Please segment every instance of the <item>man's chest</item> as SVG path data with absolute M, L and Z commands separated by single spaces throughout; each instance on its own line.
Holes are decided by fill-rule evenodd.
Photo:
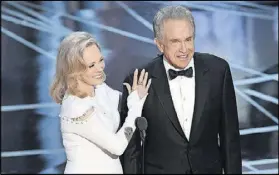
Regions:
M 171 95 L 174 105 L 178 104 L 182 105 L 187 108 L 188 107 L 193 107 L 194 103 L 195 95 L 195 82 L 194 78 L 190 78 L 178 77 L 176 79 L 169 81 L 169 86 Z

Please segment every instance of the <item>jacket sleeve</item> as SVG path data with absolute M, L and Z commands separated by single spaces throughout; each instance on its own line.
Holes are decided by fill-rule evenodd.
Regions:
M 238 117 L 236 100 L 233 82 L 230 69 L 228 63 L 226 68 L 224 76 L 222 96 L 223 96 L 222 101 L 222 105 L 223 103 L 222 109 L 221 128 L 219 133 L 220 137 L 220 146 L 224 162 L 224 174 L 242 174 L 242 166 L 240 142 L 239 125 Z

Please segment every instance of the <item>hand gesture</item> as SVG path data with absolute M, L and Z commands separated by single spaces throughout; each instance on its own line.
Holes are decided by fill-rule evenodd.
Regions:
M 145 72 L 145 69 L 142 70 L 140 76 L 138 80 L 138 70 L 137 68 L 134 72 L 133 80 L 133 84 L 132 87 L 127 83 L 123 83 L 126 87 L 128 91 L 129 94 L 134 91 L 136 90 L 141 100 L 146 94 L 147 94 L 151 84 L 151 79 L 148 80 L 148 84 L 147 82 L 148 76 L 148 72 Z

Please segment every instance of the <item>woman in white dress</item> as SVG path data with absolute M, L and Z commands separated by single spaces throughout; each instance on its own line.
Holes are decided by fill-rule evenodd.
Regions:
M 151 82 L 150 78 L 147 82 L 148 73 L 143 70 L 138 77 L 138 71 L 134 71 L 134 78 L 133 85 L 125 84 L 129 92 L 128 102 L 129 113 L 122 127 L 118 130 L 120 122 L 120 118 L 118 110 L 120 93 L 114 90 L 104 83 L 105 79 L 104 66 L 105 68 L 104 60 L 97 42 L 89 33 L 83 32 L 73 32 L 62 41 L 58 52 L 56 68 L 56 74 L 51 89 L 51 95 L 55 101 L 61 105 L 61 109 L 60 116 L 62 137 L 67 159 L 66 167 L 64 173 L 90 173 L 123 174 L 122 167 L 119 158 L 126 148 L 135 130 L 135 119 L 141 115 L 143 105 L 147 96 Z

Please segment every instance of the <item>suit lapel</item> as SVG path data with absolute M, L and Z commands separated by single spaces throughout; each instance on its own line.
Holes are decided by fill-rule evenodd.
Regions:
M 170 91 L 166 73 L 163 63 L 163 58 L 161 55 L 158 59 L 152 72 L 152 77 L 153 77 L 151 85 L 161 104 L 163 109 L 172 123 L 173 125 L 181 136 L 187 140 L 187 139 L 183 131 L 177 116 L 177 114 L 174 107 Z
M 195 53 L 194 57 L 195 73 L 195 100 L 194 111 L 191 128 L 190 137 L 190 142 L 193 142 L 198 139 L 203 129 L 202 124 L 204 124 L 201 119 L 206 100 L 207 98 L 210 86 L 209 85 L 209 74 L 207 73 L 209 69 L 206 66 L 201 58 L 198 57 L 198 54 Z

